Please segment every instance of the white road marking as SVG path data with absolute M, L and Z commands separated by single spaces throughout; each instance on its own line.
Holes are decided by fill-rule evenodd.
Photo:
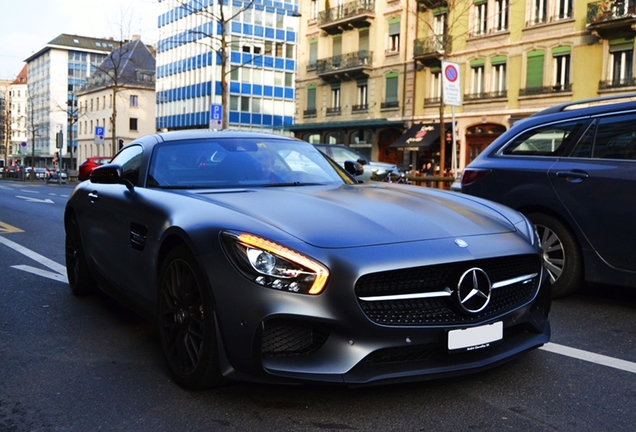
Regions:
M 582 350 L 561 345 L 553 343 L 549 343 L 540 348 L 540 349 L 578 359 L 601 365 L 602 365 L 629 372 L 636 373 L 636 363 L 615 358 Z
M 15 265 L 10 267 L 13 268 L 51 279 L 64 283 L 68 283 L 67 274 L 62 274 L 56 273 L 45 270 L 40 269 L 26 265 Z
M 41 270 L 28 266 L 11 266 L 14 268 L 54 279 L 65 283 L 67 282 L 66 275 L 66 267 L 23 246 L 19 244 L 9 240 L 4 237 L 0 236 L 0 243 L 5 245 L 48 268 L 54 272 L 54 273 Z M 50 276 L 53 274 L 59 275 L 55 277 Z M 38 273 L 35 272 L 37 269 Z
M 32 202 L 49 203 L 54 204 L 54 200 L 53 202 L 52 200 L 47 198 L 45 199 L 40 199 L 31 197 L 17 196 L 16 197 L 16 198 L 20 198 L 25 200 L 28 202 Z

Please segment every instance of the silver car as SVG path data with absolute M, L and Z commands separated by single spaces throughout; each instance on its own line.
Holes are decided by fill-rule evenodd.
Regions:
M 361 153 L 347 146 L 338 144 L 313 144 L 317 149 L 330 157 L 343 167 L 346 160 L 355 161 L 363 166 L 363 173 L 356 176 L 357 180 L 368 182 L 374 177 L 382 177 L 388 173 L 400 174 L 400 171 L 397 165 L 384 162 L 372 161 Z

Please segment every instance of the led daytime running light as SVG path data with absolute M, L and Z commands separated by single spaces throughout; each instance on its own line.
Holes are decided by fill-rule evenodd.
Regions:
M 298 264 L 311 270 L 315 273 L 316 277 L 308 293 L 314 295 L 319 294 L 324 289 L 328 276 L 328 270 L 320 264 L 294 251 L 275 243 L 250 234 L 238 234 L 238 240 L 245 245 L 261 249 L 265 251 L 273 253 Z

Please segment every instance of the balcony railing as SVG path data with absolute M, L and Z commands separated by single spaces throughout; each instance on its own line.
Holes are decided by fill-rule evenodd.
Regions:
M 414 41 L 414 57 L 416 58 L 433 54 L 443 54 L 446 50 L 451 51 L 451 43 L 452 41 L 450 36 L 437 35 L 439 36 L 433 36 L 428 38 L 418 39 Z
M 587 4 L 587 25 L 595 24 L 617 20 L 632 17 L 636 17 L 636 5 L 633 0 L 627 2 L 616 0 L 614 1 L 602 0 Z
M 399 101 L 392 101 L 390 102 L 382 102 L 381 105 L 381 109 L 394 109 L 399 108 Z
M 318 60 L 316 66 L 316 73 L 319 75 L 332 73 L 340 71 L 360 69 L 361 68 L 370 67 L 373 60 L 373 52 L 364 50 L 358 52 L 335 56 L 325 59 Z
M 528 96 L 549 94 L 565 92 L 570 92 L 572 89 L 571 85 L 573 84 L 569 83 L 565 85 L 558 84 L 550 86 L 538 87 L 531 87 L 519 90 L 519 96 Z
M 303 111 L 303 117 L 305 118 L 316 117 L 317 115 L 317 109 L 315 108 L 310 108 L 312 109 L 307 109 Z
M 368 104 L 362 104 L 360 105 L 353 105 L 352 108 L 352 113 L 367 112 L 368 110 Z
M 635 77 L 628 77 L 630 78 L 616 79 L 599 82 L 599 89 L 609 89 L 616 88 L 631 87 L 636 86 Z
M 340 115 L 341 113 L 341 107 L 337 106 L 339 107 L 330 107 L 326 108 L 326 115 L 329 116 Z
M 367 20 L 375 15 L 375 0 L 357 0 L 333 7 L 325 10 L 319 13 L 317 22 L 318 27 L 330 33 L 337 33 L 342 31 L 342 27 L 361 27 L 368 26 Z
M 507 98 L 507 93 L 506 89 L 501 91 L 489 92 L 473 93 L 464 95 L 464 101 L 472 101 L 483 100 L 503 98 Z

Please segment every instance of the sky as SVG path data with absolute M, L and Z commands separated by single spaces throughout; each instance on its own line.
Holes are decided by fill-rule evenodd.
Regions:
M 158 0 L 24 0 L 18 1 L 2 0 L 2 23 L 0 27 L 0 79 L 14 79 L 23 67 L 25 59 L 62 33 L 101 38 L 112 37 L 116 39 L 129 38 L 138 34 L 145 44 L 155 44 L 157 40 L 157 18 L 159 7 Z

